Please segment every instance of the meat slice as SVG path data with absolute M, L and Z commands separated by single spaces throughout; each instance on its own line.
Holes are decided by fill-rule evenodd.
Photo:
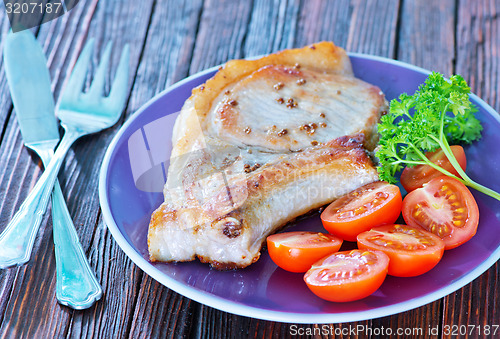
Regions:
M 363 131 L 371 131 L 378 118 L 379 107 L 385 103 L 379 89 L 351 76 L 340 75 L 277 65 L 270 65 L 259 69 L 235 84 L 227 86 L 224 92 L 216 99 L 216 103 L 209 112 L 207 122 L 207 129 L 219 138 L 240 147 L 250 145 L 277 152 L 298 151 L 310 146 L 312 142 L 328 142 L 335 136 L 347 135 Z M 350 111 L 356 112 L 354 120 Z
M 345 51 L 326 41 L 300 49 L 287 50 L 256 60 L 236 60 L 228 62 L 213 78 L 193 90 L 193 94 L 186 102 L 174 126 L 173 144 L 167 182 L 164 189 L 165 201 L 153 214 L 149 227 L 148 244 L 151 261 L 189 261 L 197 258 L 219 269 L 246 267 L 257 260 L 266 237 L 275 232 L 297 217 L 326 204 L 346 193 L 379 178 L 366 150 L 374 149 L 377 140 L 376 125 L 381 114 L 387 107 L 383 94 L 377 87 L 355 78 Z

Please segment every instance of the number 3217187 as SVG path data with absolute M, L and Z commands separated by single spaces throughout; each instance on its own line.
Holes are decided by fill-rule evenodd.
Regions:
M 56 13 L 56 14 L 63 10 L 62 2 L 45 3 L 29 2 L 30 3 L 6 2 L 5 5 L 7 14 L 33 14 L 38 13 L 42 14 L 47 13 L 47 14 Z

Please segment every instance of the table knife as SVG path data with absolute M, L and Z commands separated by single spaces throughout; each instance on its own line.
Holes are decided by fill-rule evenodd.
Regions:
M 39 155 L 46 167 L 50 161 L 60 137 L 55 112 L 55 105 L 51 90 L 50 76 L 47 68 L 45 56 L 40 46 L 33 35 L 28 29 L 17 33 L 10 32 L 6 39 L 4 47 L 4 60 L 6 74 L 15 110 L 25 145 Z M 56 297 L 61 304 L 77 309 L 83 309 L 89 307 L 102 296 L 102 290 L 91 269 L 82 248 L 58 183 L 56 183 L 52 196 L 52 205 L 53 227 L 57 274 L 56 285 Z M 43 213 L 39 213 L 37 217 L 31 219 L 29 223 L 18 223 L 16 227 L 5 230 L 0 236 L 0 266 L 4 267 L 23 263 L 29 260 L 34 241 Z

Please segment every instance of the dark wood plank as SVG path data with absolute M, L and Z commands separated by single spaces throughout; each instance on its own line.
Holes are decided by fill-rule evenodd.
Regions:
M 369 6 L 365 7 L 363 2 L 355 2 L 351 4 L 352 8 L 345 3 L 329 2 L 314 2 L 304 1 L 300 6 L 307 6 L 307 10 L 302 9 L 299 15 L 293 15 L 298 4 L 291 2 L 286 2 L 286 8 L 274 6 L 269 3 L 256 1 L 254 5 L 254 10 L 246 34 L 246 53 L 252 55 L 272 52 L 277 48 L 300 47 L 315 41 L 333 39 L 348 42 L 353 50 L 364 51 L 365 46 L 373 46 L 369 50 L 380 55 L 390 56 L 394 54 L 395 40 L 396 35 L 391 33 L 397 22 L 398 4 L 397 0 L 378 9 L 385 14 L 378 21 L 372 20 L 364 23 L 363 18 L 368 15 L 367 11 L 375 9 Z M 235 316 L 202 305 L 197 313 L 196 323 L 201 323 L 196 332 L 196 337 L 215 337 L 219 338 L 246 337 L 289 337 L 293 334 L 294 324 L 284 324 Z M 224 24 L 214 20 L 210 20 L 204 12 L 196 45 L 193 61 L 194 69 L 200 69 L 196 66 L 197 54 L 201 49 L 206 57 L 223 53 L 220 49 L 222 44 L 220 36 L 216 42 L 210 41 L 206 42 L 205 37 L 215 36 Z M 378 40 L 365 40 L 350 36 L 356 34 L 365 35 L 369 39 L 377 33 L 384 36 Z M 337 15 L 340 21 L 338 30 L 332 35 L 331 22 L 336 22 L 336 18 L 327 15 Z M 303 331 L 320 331 L 319 325 L 300 325 Z M 347 28 L 345 14 L 356 13 L 349 21 L 355 29 L 340 31 Z M 285 29 L 296 36 L 292 39 L 280 36 Z M 217 50 L 212 52 L 197 46 L 200 42 Z M 303 31 L 316 24 L 320 28 L 312 33 Z M 235 38 L 228 37 L 229 44 L 244 33 L 234 32 Z M 356 325 L 371 326 L 370 320 L 351 324 Z M 348 328 L 349 324 L 335 324 L 341 327 Z M 237 22 L 232 25 L 240 27 Z M 213 57 L 218 64 L 219 59 Z M 367 36 L 366 32 L 372 34 Z
M 300 4 L 300 0 L 280 1 L 274 1 L 272 2 L 260 0 L 254 0 L 250 21 L 248 25 L 248 30 L 242 54 L 246 57 L 256 56 L 288 48 L 296 47 L 294 33 L 297 29 Z
M 290 336 L 289 326 L 292 324 L 265 321 L 252 318 L 239 316 L 225 312 L 219 311 L 201 304 L 199 311 L 207 319 L 196 328 L 195 337 L 208 338 L 281 338 Z M 210 323 L 210 327 L 205 325 Z
M 260 1 L 253 2 L 244 2 L 224 1 L 220 3 L 207 0 L 204 4 L 193 54 L 192 62 L 190 66 L 190 73 L 194 73 L 209 67 L 225 62 L 230 59 L 243 57 L 247 54 L 254 55 L 270 52 L 269 48 L 279 48 L 284 44 L 291 47 L 285 37 L 271 37 L 268 32 L 280 32 L 293 29 L 294 23 L 290 22 L 285 23 L 287 16 L 293 16 L 293 10 L 288 9 L 288 3 L 279 5 Z M 249 335 L 261 338 L 260 331 L 255 335 L 253 330 L 248 329 L 247 318 L 236 316 L 196 303 L 194 305 L 190 337 L 211 337 L 220 338 L 245 337 Z M 253 22 L 254 18 L 266 23 L 268 27 Z M 267 327 L 266 322 L 258 322 L 261 327 Z M 261 47 L 257 48 L 258 41 L 254 39 L 260 39 Z M 252 15 L 252 4 L 256 9 Z M 279 19 L 274 22 L 276 15 Z
M 120 250 L 99 218 L 99 207 L 97 188 L 99 165 L 107 145 L 118 126 L 98 135 L 84 138 L 75 144 L 63 165 L 60 180 L 83 247 L 90 254 L 91 264 L 103 286 L 105 295 L 102 301 L 89 310 L 77 312 L 57 304 L 55 297 L 55 262 L 53 250 L 50 218 L 47 214 L 39 234 L 30 263 L 20 268 L 11 269 L 2 275 L 3 292 L 9 294 L 0 296 L 1 300 L 8 299 L 0 331 L 3 335 L 19 337 L 60 337 L 75 333 L 102 334 L 108 337 L 121 337 L 127 332 L 133 309 L 137 287 L 142 275 Z M 104 1 L 90 0 L 80 2 L 70 13 L 41 27 L 39 37 L 49 56 L 51 73 L 54 77 L 53 87 L 57 96 L 88 36 L 96 37 L 98 49 L 93 55 L 93 69 L 98 62 L 102 44 L 114 39 L 116 50 L 112 59 L 112 69 L 116 68 L 122 46 L 127 42 L 134 46 L 131 50 L 131 85 L 135 76 L 148 26 L 153 1 L 130 2 L 125 5 L 118 1 Z M 39 160 L 35 157 L 31 158 L 23 146 L 16 122 L 13 118 L 6 130 L 2 146 L 2 155 L 9 154 L 6 169 L 2 168 L 1 176 L 8 203 L 3 205 L 0 214 L 3 220 L 7 220 L 20 204 L 39 175 L 40 169 L 32 163 Z M 138 20 L 135 25 L 130 25 L 134 20 Z M 38 313 L 32 317 L 33 309 Z
M 402 1 L 399 26 L 400 28 L 396 43 L 397 47 L 395 54 L 398 59 L 418 66 L 443 72 L 449 75 L 453 68 L 454 42 L 454 18 L 455 4 L 453 0 L 430 3 L 424 3 L 420 1 Z M 435 337 L 430 330 L 441 329 L 442 300 L 434 302 L 410 311 L 373 321 L 373 326 L 378 327 L 382 326 L 391 328 L 416 329 L 411 335 L 404 335 L 408 338 Z
M 129 334 L 131 338 L 157 338 L 162 337 L 175 338 L 188 337 L 190 333 L 194 332 L 197 326 L 193 319 L 193 313 L 195 310 L 195 302 L 172 291 L 147 276 L 142 282 L 131 327 Z
M 495 337 L 493 334 L 496 330 L 496 337 L 500 333 L 499 323 L 500 313 L 497 306 L 500 299 L 500 271 L 498 263 L 497 263 L 482 275 L 456 292 L 449 295 L 444 298 L 446 307 L 444 308 L 442 333 L 444 338 L 456 338 L 457 335 L 466 333 L 471 337 L 481 338 L 482 337 Z
M 245 41 L 247 33 L 247 27 L 250 20 L 252 5 L 252 1 L 234 1 L 226 0 L 220 1 L 208 0 L 204 4 L 189 72 L 191 74 L 195 73 L 213 66 L 218 65 L 229 60 L 244 57 L 242 46 Z
M 454 0 L 446 0 L 437 2 L 407 1 L 403 1 L 401 20 L 398 43 L 398 52 L 397 59 L 434 71 L 440 72 L 449 77 L 453 72 L 455 53 L 455 18 L 456 4 Z
M 457 0 L 458 8 L 455 12 L 455 1 L 448 0 L 429 4 L 414 0 L 393 1 L 333 1 L 305 0 L 240 2 L 207 0 L 177 2 L 171 1 L 112 1 L 82 0 L 72 13 L 42 27 L 39 36 L 49 57 L 54 91 L 58 95 L 85 41 L 92 36 L 96 37 L 98 48 L 93 59 L 93 68 L 97 64 L 103 44 L 113 38 L 118 51 L 126 41 L 132 45 L 131 69 L 135 72 L 126 116 L 130 115 L 145 102 L 165 87 L 188 75 L 234 58 L 257 55 L 291 47 L 298 47 L 322 40 L 331 40 L 348 50 L 396 58 L 448 74 L 454 71 L 463 74 L 477 93 L 498 110 L 500 105 L 497 87 L 499 76 L 498 35 L 499 31 L 499 0 Z M 97 181 L 100 159 L 118 126 L 95 136 L 82 139 L 73 148 L 63 166 L 61 179 L 79 235 L 105 291 L 105 297 L 94 307 L 85 311 L 74 311 L 58 305 L 55 300 L 55 275 L 50 216 L 46 216 L 35 246 L 35 255 L 31 262 L 23 267 L 0 271 L 0 337 L 215 337 L 219 338 L 262 337 L 292 337 L 294 328 L 322 335 L 323 325 L 300 325 L 263 321 L 234 315 L 199 304 L 173 292 L 144 274 L 131 262 L 115 243 L 100 216 L 97 195 Z M 423 328 L 425 337 L 433 337 L 426 329 L 438 326 L 442 335 L 443 325 L 494 324 L 499 320 L 499 265 L 497 264 L 471 284 L 439 301 L 394 316 L 346 324 L 326 324 L 338 330 L 360 325 L 375 328 Z M 0 164 L 0 231 L 10 218 L 42 171 L 38 159 L 23 147 L 16 120 L 11 117 L 11 105 L 4 74 L 0 70 L 0 126 L 2 126 Z M 0 24 L 4 35 L 8 27 L 0 14 Z M 120 53 L 114 53 L 112 65 L 116 65 Z M 404 337 L 422 338 L 418 332 Z M 456 38 L 453 29 L 458 24 Z
M 3 56 L 0 60 L 0 129 L 0 142 L 1 142 L 5 133 L 6 127 L 10 113 L 12 109 L 12 102 L 10 96 L 6 77 L 5 76 L 5 71 L 3 65 Z M 9 22 L 5 11 L 1 10 L 0 13 L 0 28 L 1 26 L 0 35 L 1 35 L 0 42 L 0 50 L 4 51 L 3 50 L 3 45 L 4 37 L 7 35 L 9 27 Z
M 138 69 L 138 74 L 132 92 L 129 107 L 133 111 L 167 86 L 187 76 L 194 46 L 194 40 L 203 5 L 201 1 L 185 1 L 181 4 L 177 1 L 171 1 L 161 5 L 157 4 L 153 13 L 144 50 Z M 176 338 L 188 336 L 193 331 L 192 317 L 194 302 L 168 289 L 150 277 L 145 275 L 141 283 L 133 316 L 129 335 L 133 338 L 162 337 Z
M 153 335 L 159 331 L 160 326 L 168 322 L 175 330 L 169 331 L 168 335 L 180 336 L 189 334 L 194 336 L 209 335 L 211 331 L 215 331 L 217 336 L 219 331 L 225 331 L 224 333 L 234 337 L 234 332 L 227 328 L 227 318 L 241 318 L 196 303 L 169 291 L 165 288 L 156 286 L 159 284 L 148 277 L 144 279 L 139 298 L 131 334 L 132 336 Z M 231 13 L 250 13 L 251 8 L 248 4 L 243 8 L 241 3 L 229 2 L 225 4 L 207 3 L 199 12 L 201 20 L 197 37 L 196 47 L 193 53 L 193 61 L 190 68 L 191 73 L 223 62 L 230 58 L 235 58 L 254 51 L 252 47 L 245 48 L 247 52 L 243 52 L 240 47 L 245 37 L 245 32 L 235 32 L 236 37 L 218 31 L 226 29 L 230 21 L 230 26 L 239 27 L 238 30 L 246 29 L 248 18 L 241 16 L 235 22 L 231 22 Z M 151 28 L 156 34 L 150 33 L 151 38 L 147 43 L 143 60 L 145 72 L 141 71 L 143 65 L 141 64 L 139 74 L 146 74 L 145 77 L 157 77 L 158 73 L 156 69 L 158 63 L 152 63 L 150 59 L 154 60 L 156 51 L 154 47 L 161 41 L 168 39 L 169 33 L 160 25 L 166 21 L 162 18 L 170 14 L 161 12 L 154 16 Z M 177 305 L 187 303 L 193 304 L 190 309 L 185 307 L 181 310 L 189 315 L 193 314 L 194 319 L 189 319 L 190 323 L 199 325 L 189 327 L 188 322 L 182 323 L 177 318 L 181 312 L 174 306 L 172 314 L 165 311 L 165 303 Z M 137 83 L 137 91 L 144 91 L 144 84 Z M 207 313 L 212 315 L 209 321 L 200 322 L 200 318 L 207 319 Z M 260 18 L 262 13 L 267 13 L 264 8 L 261 13 L 255 13 L 256 17 Z M 286 10 L 279 11 L 283 17 L 287 17 Z M 225 22 L 220 22 L 221 13 L 224 13 Z M 162 11 L 173 12 L 168 6 Z M 174 51 L 180 46 L 174 45 L 170 49 Z M 244 46 L 251 46 L 255 43 L 250 41 Z M 261 29 L 263 25 L 256 25 L 254 29 Z M 227 53 L 232 56 L 220 58 Z M 154 310 L 154 312 L 147 312 L 143 310 Z M 228 40 L 220 39 L 221 35 Z M 181 13 L 183 17 L 187 17 L 185 13 Z M 284 18 L 278 22 L 285 22 Z M 252 55 L 262 53 L 258 51 Z M 269 24 L 275 19 L 271 18 Z M 186 33 L 194 35 L 191 31 Z M 275 42 L 279 47 L 280 42 Z M 152 289 L 155 293 L 149 293 Z M 235 332 L 238 333 L 239 326 Z M 172 61 L 177 64 L 177 60 Z M 165 73 L 160 70 L 160 74 Z M 167 75 L 171 76 L 167 71 Z
M 455 72 L 464 76 L 472 91 L 481 97 L 497 111 L 500 111 L 500 97 L 498 89 L 498 84 L 500 80 L 500 57 L 499 53 L 500 29 L 500 2 L 485 0 L 476 1 L 470 0 L 460 0 L 457 14 L 456 65 Z M 493 337 L 493 333 L 487 335 L 483 332 L 479 332 L 484 326 L 499 325 L 500 313 L 498 307 L 500 300 L 500 266 L 498 261 L 493 267 L 465 287 L 445 297 L 443 302 L 446 306 L 444 310 L 443 323 L 450 326 L 459 326 L 478 325 L 471 333 L 470 337 Z M 449 338 L 453 337 L 450 331 L 443 336 Z M 500 329 L 497 329 L 496 335 L 500 335 Z
M 251 55 L 257 55 L 271 52 L 277 49 L 293 47 L 293 33 L 297 18 L 297 4 L 289 1 L 278 3 L 274 3 L 262 1 L 248 2 L 241 2 L 225 1 L 221 4 L 209 0 L 204 5 L 190 69 L 190 74 L 232 59 Z M 191 337 L 233 338 L 240 337 L 263 337 L 263 331 L 270 335 L 269 327 L 273 327 L 273 323 L 252 320 L 259 328 L 249 328 L 248 318 L 241 317 L 230 314 L 196 303 L 192 323 L 197 325 L 192 327 Z
M 405 45 L 401 43 L 402 39 L 407 39 L 405 35 L 398 37 L 398 28 L 408 25 L 407 30 L 416 31 L 421 28 L 415 26 L 411 21 L 407 23 L 407 18 L 412 18 L 415 5 L 419 1 L 386 1 L 370 1 L 361 3 L 357 2 L 353 10 L 347 43 L 347 49 L 351 51 L 394 58 L 402 52 L 406 52 Z M 439 315 L 441 311 L 441 302 L 437 301 L 412 310 L 385 317 L 362 322 L 353 323 L 352 326 L 366 326 L 366 331 L 371 330 L 391 329 L 396 332 L 398 328 L 404 331 L 408 331 L 403 337 L 408 338 L 415 338 L 430 337 L 428 329 L 439 325 L 440 319 Z M 409 44 L 410 48 L 419 48 Z
M 500 110 L 500 96 L 498 90 L 498 85 L 500 82 L 500 56 L 499 52 L 500 30 L 500 4 L 498 0 L 459 0 L 460 5 L 457 16 L 457 43 L 456 72 L 463 75 L 474 93 L 476 94 L 498 111 Z
M 38 158 L 24 147 L 16 118 L 12 112 L 12 105 L 3 67 L 0 76 L 0 88 L 2 88 L 0 98 L 1 106 L 2 134 L 0 138 L 2 153 L 0 153 L 0 194 L 2 198 L 0 202 L 0 230 L 3 230 L 30 190 L 34 185 L 41 172 L 41 164 Z M 18 315 L 27 316 L 23 312 L 26 308 L 27 300 L 16 300 L 13 307 L 11 296 L 17 293 L 24 294 L 24 288 L 31 288 L 35 294 L 40 292 L 40 283 L 51 284 L 51 276 L 45 281 L 33 278 L 33 282 L 28 283 L 30 274 L 25 274 L 34 270 L 35 259 L 30 263 L 20 268 L 13 268 L 0 271 L 0 324 L 7 322 L 15 323 Z M 49 244 L 44 238 L 40 237 L 35 240 L 33 257 L 38 259 L 37 253 L 40 248 L 46 249 Z M 16 336 L 21 334 L 20 328 L 0 329 L 2 336 L 15 334 Z M 41 223 L 40 234 L 45 233 L 49 221 L 46 219 Z M 9 26 L 4 22 L 2 36 L 6 35 Z M 37 272 L 36 277 L 43 277 L 48 271 Z M 9 313 L 14 307 L 20 312 Z M 41 303 L 49 299 L 42 299 Z M 28 307 L 28 314 L 32 312 Z
M 399 0 L 381 1 L 366 1 L 358 0 L 353 2 L 353 10 L 350 23 L 346 48 L 349 51 L 376 55 L 394 58 L 396 51 L 396 35 L 399 9 L 400 5 Z
M 299 30 L 298 35 L 304 39 L 302 45 L 319 40 L 331 40 L 351 52 L 360 52 L 389 57 L 394 56 L 396 43 L 396 29 L 398 17 L 399 1 L 359 1 L 341 2 L 308 2 L 301 14 L 301 27 L 304 31 Z M 354 327 L 369 328 L 386 326 L 390 319 L 360 321 L 347 324 L 309 325 L 299 325 L 307 333 L 327 333 L 332 334 L 331 329 L 336 330 L 344 337 L 354 337 L 350 329 Z M 286 332 L 286 336 L 291 336 L 293 328 L 289 325 Z M 364 333 L 354 332 L 363 337 Z M 375 18 L 374 13 L 379 13 Z
M 331 41 L 341 47 L 346 48 L 347 44 L 349 28 L 352 18 L 354 2 L 349 0 L 329 1 L 314 0 L 312 1 L 303 1 L 297 33 L 297 44 L 307 45 L 319 41 Z
M 401 333 L 396 337 L 403 338 L 413 338 L 417 339 L 424 338 L 437 338 L 440 332 L 441 322 L 441 315 L 442 311 L 441 306 L 441 302 L 439 299 L 438 301 L 430 303 L 412 310 L 400 313 L 390 316 L 372 320 L 371 325 L 372 329 L 387 329 L 386 333 L 392 333 L 395 337 L 399 330 Z
M 104 293 L 103 298 L 91 308 L 83 311 L 73 311 L 68 336 L 75 337 L 87 337 L 120 338 L 126 337 L 132 324 L 132 317 L 143 272 L 132 263 L 114 240 L 103 222 L 99 220 L 88 257 L 101 283 Z M 60 311 L 60 307 L 53 311 Z
M 104 293 L 104 298 L 92 308 L 82 312 L 75 312 L 72 319 L 69 334 L 76 337 L 83 336 L 124 337 L 129 331 L 139 288 L 143 273 L 127 257 L 112 238 L 99 214 L 98 181 L 101 160 L 112 137 L 119 128 L 119 124 L 94 136 L 85 137 L 75 143 L 67 158 L 62 170 L 65 174 L 61 180 L 61 184 L 67 193 L 68 206 L 78 230 L 82 244 L 87 251 L 91 265 L 100 279 Z M 75 50 L 68 62 L 68 67 L 74 63 L 85 41 L 92 37 L 96 38 L 96 49 L 92 64 L 94 70 L 99 61 L 99 54 L 110 40 L 114 44 L 109 81 L 113 78 L 114 71 L 120 57 L 121 50 L 127 42 L 131 47 L 130 76 L 129 83 L 131 87 L 137 75 L 137 70 L 153 9 L 154 1 L 129 2 L 125 4 L 119 1 L 99 1 L 91 16 L 83 17 L 80 24 L 85 30 L 80 33 L 79 39 L 74 38 L 69 48 Z M 133 112 L 128 107 L 122 120 Z M 67 69 L 65 78 L 69 75 L 70 68 Z
M 202 0 L 177 2 L 171 0 L 156 4 L 149 28 L 148 35 L 129 103 L 129 111 L 133 112 L 155 95 L 172 84 L 188 76 L 198 24 L 203 6 Z

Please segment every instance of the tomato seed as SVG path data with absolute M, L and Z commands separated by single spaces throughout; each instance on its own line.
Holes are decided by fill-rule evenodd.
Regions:
M 330 239 L 322 233 L 318 233 L 318 238 L 319 236 L 320 240 L 329 241 Z
M 355 213 L 351 210 L 349 211 L 347 211 L 339 214 L 338 217 L 340 219 L 348 218 L 353 216 L 354 214 Z
M 354 211 L 354 213 L 359 215 L 360 214 L 364 213 L 366 211 L 366 207 L 364 206 L 363 206 L 356 208 Z

